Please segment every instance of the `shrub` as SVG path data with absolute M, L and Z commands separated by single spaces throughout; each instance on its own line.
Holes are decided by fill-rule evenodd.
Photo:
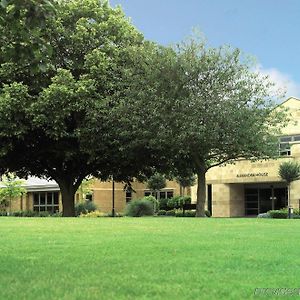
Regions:
M 162 198 L 160 199 L 159 200 L 159 209 L 161 210 L 165 210 L 165 211 L 169 209 L 168 204 L 168 200 L 170 200 L 166 198 Z
M 22 217 L 23 215 L 23 211 L 14 211 L 13 213 L 12 211 L 10 215 L 16 217 Z
M 91 218 L 104 217 L 105 215 L 104 213 L 98 210 L 94 210 L 96 211 L 92 211 L 85 214 L 81 214 L 80 217 L 86 217 Z
M 134 217 L 148 216 L 153 215 L 154 211 L 153 208 L 153 204 L 151 201 L 142 199 L 140 200 L 134 200 L 128 203 L 126 209 L 126 215 Z
M 159 210 L 157 214 L 158 215 L 163 216 L 161 215 L 166 215 L 166 210 Z
M 267 214 L 269 214 L 271 218 L 282 219 L 287 219 L 288 214 L 287 210 L 271 210 L 267 212 L 269 213 Z
M 260 213 L 262 214 L 258 214 L 257 218 L 271 218 L 270 214 L 268 213 Z
M 38 217 L 49 217 L 50 215 L 51 214 L 47 211 L 42 211 L 38 213 Z
M 172 210 L 166 211 L 166 216 L 175 216 L 175 211 L 173 208 Z
M 300 210 L 298 209 L 294 209 L 293 212 L 294 217 L 296 215 L 300 215 Z
M 178 210 L 177 212 L 176 210 L 175 216 L 178 217 L 195 217 L 196 215 L 196 211 L 194 210 L 186 210 L 183 214 L 183 211 L 182 210 Z
M 205 213 L 206 217 L 211 217 L 211 212 L 207 210 L 205 210 Z
M 93 211 L 97 210 L 97 207 L 95 203 L 91 201 L 84 201 L 86 202 L 81 202 L 75 205 L 75 215 L 78 216 L 82 214 L 86 214 Z
M 0 211 L 0 216 L 7 216 L 7 212 L 5 211 Z
M 183 211 L 182 210 L 178 210 L 176 211 L 175 212 L 175 216 L 178 217 L 184 217 Z
M 114 217 L 123 217 L 124 215 L 124 214 L 119 212 L 115 212 L 115 213 Z M 113 217 L 112 212 L 108 212 L 110 213 L 107 213 L 103 216 L 106 217 Z
M 29 210 L 25 211 L 23 211 L 23 215 L 21 216 L 26 217 L 36 217 L 37 216 L 37 212 Z
M 146 196 L 141 199 L 141 200 L 146 201 L 150 201 L 152 203 L 154 210 L 159 210 L 160 206 L 159 208 L 159 202 L 155 197 L 150 195 L 151 196 Z
M 194 210 L 189 210 L 185 211 L 185 212 L 184 216 L 187 217 L 195 217 L 196 215 L 196 211 Z
M 174 197 L 169 199 L 167 203 L 168 207 L 171 208 L 179 209 L 180 208 L 182 209 L 184 204 L 190 204 L 191 202 L 191 197 L 189 196 L 176 196 Z
M 62 212 L 56 212 L 50 215 L 52 217 L 62 217 Z

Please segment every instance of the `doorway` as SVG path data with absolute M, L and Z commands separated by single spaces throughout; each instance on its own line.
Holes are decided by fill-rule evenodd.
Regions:
M 248 216 L 253 215 L 257 215 L 261 213 L 264 213 L 270 210 L 275 210 L 283 208 L 287 206 L 287 188 L 283 186 L 278 186 L 274 185 L 260 186 L 254 187 L 256 186 L 250 186 L 245 185 L 245 215 Z

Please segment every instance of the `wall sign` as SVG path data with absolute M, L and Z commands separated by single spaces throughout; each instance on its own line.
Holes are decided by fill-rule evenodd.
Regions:
M 239 178 L 244 177 L 264 177 L 268 176 L 268 172 L 263 172 L 265 173 L 253 173 L 237 174 L 238 179 Z

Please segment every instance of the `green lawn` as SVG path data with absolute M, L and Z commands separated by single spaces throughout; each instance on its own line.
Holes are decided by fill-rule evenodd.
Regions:
M 0 299 L 154 299 L 238 299 L 259 298 L 253 295 L 255 288 L 300 288 L 300 220 L 244 219 L 150 218 L 99 218 L 95 219 L 79 218 L 64 219 L 60 218 L 20 218 L 0 217 L 1 242 L 0 247 Z

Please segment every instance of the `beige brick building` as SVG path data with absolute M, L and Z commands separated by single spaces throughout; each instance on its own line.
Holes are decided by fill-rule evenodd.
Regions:
M 281 138 L 279 136 L 279 155 L 278 159 L 274 160 L 259 161 L 253 162 L 241 159 L 232 164 L 211 168 L 207 174 L 207 202 L 208 208 L 212 210 L 212 215 L 216 217 L 230 217 L 253 216 L 265 212 L 269 210 L 282 208 L 287 206 L 287 188 L 286 183 L 282 181 L 278 174 L 279 166 L 283 161 L 296 161 L 300 163 L 300 100 L 292 97 L 280 104 L 289 109 L 293 120 L 283 129 Z M 300 181 L 296 181 L 291 184 L 291 205 L 295 208 L 299 208 L 300 198 Z M 195 202 L 196 196 L 196 185 L 192 189 L 192 198 Z

